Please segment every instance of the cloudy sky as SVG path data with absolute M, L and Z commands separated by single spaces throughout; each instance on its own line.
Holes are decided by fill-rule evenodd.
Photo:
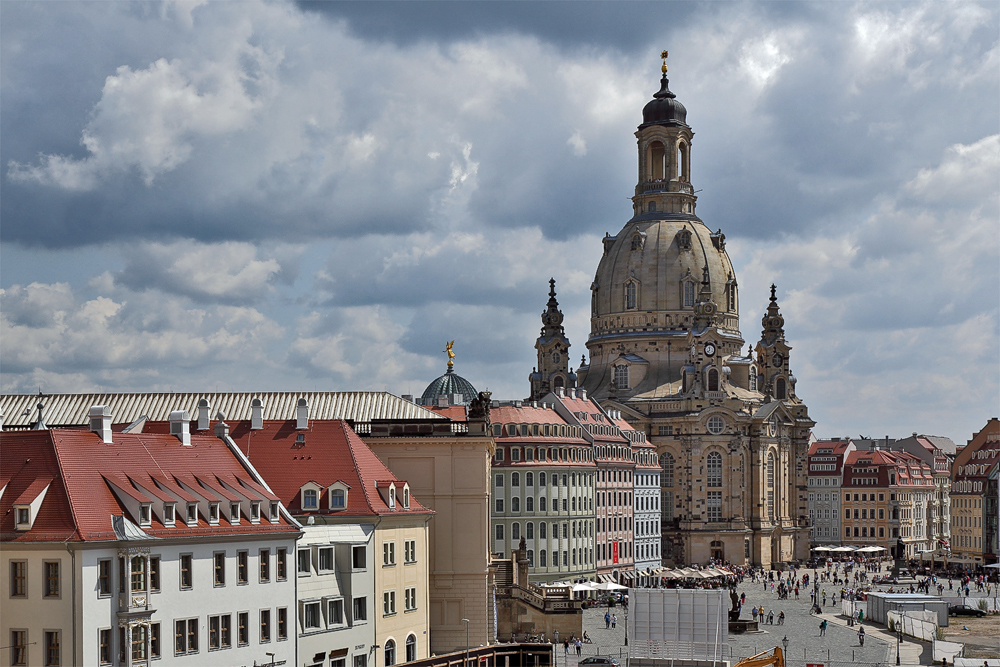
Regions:
M 692 173 L 703 221 L 724 231 L 741 286 L 742 330 L 747 342 L 757 340 L 770 282 L 777 284 L 800 395 L 809 403 L 819 436 L 942 434 L 962 443 L 1000 411 L 1000 56 L 998 3 L 597 3 L 6 2 L 0 3 L 0 215 L 0 382 L 4 391 L 375 389 L 417 394 L 444 369 L 444 342 L 455 338 L 458 372 L 500 398 L 524 397 L 550 276 L 555 278 L 578 362 L 588 333 L 589 289 L 605 232 L 616 233 L 628 218 L 636 175 L 634 130 L 658 82 L 660 49 L 669 49 L 671 83 L 693 126 Z

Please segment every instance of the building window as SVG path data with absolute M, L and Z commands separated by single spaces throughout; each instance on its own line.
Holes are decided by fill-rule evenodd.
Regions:
M 688 281 L 683 282 L 683 307 L 693 307 L 695 302 L 695 287 L 694 282 Z
M 303 491 L 302 500 L 302 506 L 304 510 L 314 510 L 318 508 L 318 494 L 316 490 L 312 489 L 307 489 Z
M 520 539 L 520 523 L 516 522 L 512 524 L 511 537 L 512 540 L 516 541 Z
M 10 598 L 22 598 L 27 596 L 27 561 L 10 561 Z M 110 595 L 110 561 L 99 561 L 106 564 L 105 571 L 109 574 L 106 582 L 107 592 L 105 593 L 103 587 L 99 591 L 99 595 Z
M 502 514 L 504 511 L 504 500 L 501 498 L 495 498 L 495 510 L 497 514 Z
M 49 666 L 57 666 L 61 664 L 61 656 L 60 631 L 44 631 L 44 665 Z
M 271 639 L 271 613 L 270 609 L 262 609 L 260 612 L 260 643 L 269 643 Z
M 757 370 L 755 366 L 751 366 L 749 372 L 749 389 L 752 391 L 757 391 L 758 382 L 757 377 Z
M 786 399 L 786 380 L 783 378 L 778 378 L 776 382 L 776 397 L 778 400 L 782 400 Z
M 276 610 L 277 616 L 277 640 L 279 641 L 288 640 L 287 608 L 279 608 Z
M 539 551 L 539 567 L 547 567 L 547 559 L 546 550 L 543 549 Z
M 670 488 L 674 486 L 674 466 L 675 462 L 672 454 L 668 452 L 661 455 L 659 460 L 661 469 L 660 482 L 660 487 Z
M 417 591 L 416 587 L 411 587 L 404 589 L 404 610 L 407 611 L 415 610 L 417 607 Z
M 708 391 L 719 391 L 719 371 L 715 368 L 710 368 L 708 371 Z
M 629 368 L 626 364 L 615 365 L 614 376 L 615 387 L 619 389 L 629 389 Z
M 149 557 L 149 587 L 151 592 L 160 592 L 160 563 L 161 559 L 157 556 Z
M 352 550 L 352 563 L 353 569 L 360 570 L 366 568 L 367 564 L 366 546 L 354 546 Z
M 262 583 L 270 581 L 270 549 L 261 549 L 259 552 L 259 581 Z
M 112 661 L 112 630 L 110 628 L 99 630 L 99 664 L 104 665 L 110 665 Z M 22 663 L 14 662 L 12 658 L 12 665 L 24 664 Z
M 367 606 L 365 597 L 359 597 L 353 599 L 353 619 L 354 623 L 367 620 Z
M 130 574 L 131 572 L 130 583 L 130 588 L 131 592 L 144 592 L 146 589 L 146 561 L 144 557 L 140 556 L 131 557 Z
M 160 641 L 161 637 L 160 630 L 160 622 L 151 623 L 149 627 L 149 652 L 151 658 L 161 658 L 161 646 Z
M 276 576 L 277 580 L 282 581 L 287 579 L 287 548 L 278 548 L 276 552 Z
M 311 572 L 311 554 L 309 548 L 297 550 L 297 571 L 299 575 L 309 575 Z
M 190 554 L 181 554 L 179 557 L 179 580 L 181 589 L 192 589 L 193 575 L 192 569 L 193 563 L 193 556 Z
M 27 630 L 11 630 L 10 640 L 11 662 L 12 666 L 27 666 Z M 110 634 L 110 630 L 106 631 Z
M 390 667 L 395 664 L 395 642 L 391 639 L 386 641 L 384 648 L 384 667 Z
M 404 540 L 404 562 L 408 564 L 416 563 L 416 540 Z
M 320 572 L 332 572 L 334 569 L 334 547 L 321 547 L 319 550 L 319 559 L 318 568 Z
M 311 630 L 319 629 L 321 625 L 320 615 L 321 611 L 320 602 L 305 602 L 302 607 L 302 630 L 307 632 Z
M 395 557 L 395 542 L 383 542 L 383 566 L 390 566 L 396 564 Z
M 43 596 L 47 598 L 58 598 L 60 595 L 60 561 L 44 561 L 44 568 L 45 577 L 44 582 L 44 591 Z
M 132 628 L 131 637 L 131 657 L 133 662 L 138 661 L 143 661 L 147 659 L 147 637 L 148 631 L 147 626 L 141 625 L 137 625 Z
M 511 487 L 520 487 L 520 474 L 514 471 L 511 475 Z
M 416 645 L 416 635 L 410 634 L 407 638 L 405 644 L 405 658 L 407 662 L 411 662 L 417 660 Z
M 504 538 L 504 524 L 496 524 L 495 529 L 495 539 L 498 541 L 502 541 Z
M 715 415 L 710 417 L 707 423 L 708 432 L 714 435 L 721 434 L 725 429 L 725 421 L 721 416 Z
M 769 452 L 766 461 L 766 474 L 767 500 L 767 509 L 770 520 L 773 521 L 775 516 L 774 497 L 775 475 L 775 459 L 773 452 Z
M 394 615 L 396 612 L 395 591 L 385 591 L 383 594 L 383 615 L 385 616 Z
M 329 625 L 344 625 L 344 606 L 342 598 L 337 600 L 330 600 L 327 607 L 328 613 L 327 621 Z
M 722 456 L 717 452 L 711 452 L 707 458 L 707 487 L 722 487 Z
M 634 282 L 628 282 L 625 287 L 625 295 L 626 309 L 631 310 L 636 309 L 637 305 L 637 284 Z
M 520 498 L 516 496 L 511 499 L 511 512 L 520 512 Z
M 534 499 L 531 495 L 525 498 L 525 508 L 527 512 L 534 512 Z
M 346 495 L 343 489 L 333 489 L 330 493 L 330 506 L 331 510 L 343 510 L 346 506 Z
M 248 551 L 242 550 L 237 552 L 237 557 L 238 585 L 247 584 L 249 579 L 248 576 Z
M 225 586 L 225 559 L 226 555 L 225 552 L 214 552 L 214 586 L 219 587 Z

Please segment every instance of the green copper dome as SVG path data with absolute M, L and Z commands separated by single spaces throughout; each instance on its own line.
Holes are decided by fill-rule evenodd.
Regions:
M 469 381 L 455 373 L 453 368 L 448 368 L 447 372 L 430 383 L 422 394 L 422 400 L 425 405 L 433 403 L 437 397 L 443 395 L 450 396 L 454 394 L 462 394 L 464 402 L 468 403 L 478 396 L 478 392 Z

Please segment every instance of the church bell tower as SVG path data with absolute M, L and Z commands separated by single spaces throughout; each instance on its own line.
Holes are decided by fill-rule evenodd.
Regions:
M 537 353 L 537 366 L 529 377 L 531 392 L 530 400 L 538 400 L 559 388 L 575 388 L 577 376 L 568 366 L 570 341 L 566 336 L 562 323 L 564 318 L 556 298 L 555 283 L 554 278 L 549 280 L 550 290 L 546 309 L 541 316 L 543 325 L 535 346 Z

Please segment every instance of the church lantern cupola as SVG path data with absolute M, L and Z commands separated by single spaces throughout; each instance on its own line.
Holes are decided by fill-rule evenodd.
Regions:
M 560 388 L 567 389 L 576 387 L 577 375 L 568 367 L 570 342 L 566 335 L 562 324 L 564 317 L 556 298 L 555 283 L 554 278 L 549 281 L 550 285 L 549 298 L 545 310 L 541 316 L 543 326 L 535 345 L 538 364 L 529 377 L 531 392 L 530 400 L 537 400 Z

